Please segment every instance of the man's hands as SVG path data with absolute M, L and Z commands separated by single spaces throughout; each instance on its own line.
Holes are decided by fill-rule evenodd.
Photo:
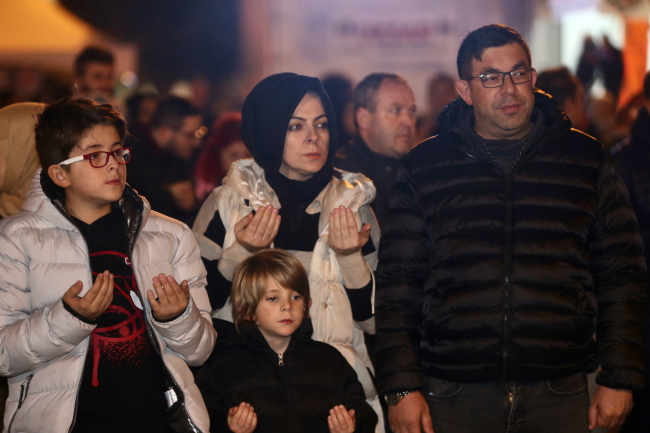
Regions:
M 356 421 L 354 408 L 347 411 L 343 405 L 339 405 L 330 410 L 330 414 L 328 417 L 328 424 L 330 433 L 353 433 L 355 428 Z
M 389 406 L 389 421 L 391 430 L 395 433 L 434 433 L 433 427 L 428 405 L 420 392 L 416 391 L 406 395 L 396 406 Z
M 621 426 L 624 422 L 626 417 L 631 411 L 633 407 L 633 399 L 632 392 L 628 390 L 621 390 L 608 388 L 601 385 L 596 390 L 591 400 L 591 404 L 588 412 L 589 428 L 592 431 L 596 426 L 602 429 L 607 429 Z
M 254 215 L 251 213 L 244 217 L 235 225 L 234 230 L 237 242 L 245 248 L 248 252 L 254 253 L 269 246 L 277 234 L 279 227 L 281 218 L 278 214 L 278 210 L 269 205 L 265 207 L 260 207 Z
M 333 251 L 339 256 L 348 256 L 361 250 L 369 239 L 371 224 L 366 224 L 362 227 L 360 232 L 357 231 L 357 226 L 352 211 L 348 208 L 341 206 L 332 211 L 329 216 L 329 222 L 330 226 L 329 231 L 328 242 Z
M 158 301 L 151 290 L 147 290 L 147 297 L 151 307 L 153 316 L 156 320 L 161 321 L 168 320 L 178 316 L 187 308 L 189 301 L 189 285 L 186 280 L 182 281 L 180 287 L 172 276 L 167 276 L 161 274 L 153 279 L 153 283 L 158 297 Z
M 228 413 L 227 420 L 229 429 L 235 433 L 251 433 L 255 430 L 257 422 L 257 417 L 253 408 L 247 403 L 243 402 L 238 406 L 232 407 Z
M 114 284 L 113 277 L 107 270 L 102 273 L 98 274 L 92 287 L 83 297 L 77 297 L 83 287 L 83 283 L 79 280 L 69 288 L 63 296 L 64 302 L 80 315 L 89 320 L 94 320 L 106 311 L 111 304 L 113 297 L 113 288 Z

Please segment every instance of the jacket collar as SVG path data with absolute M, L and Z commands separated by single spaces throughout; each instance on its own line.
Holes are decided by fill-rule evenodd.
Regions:
M 78 231 L 65 207 L 64 193 L 62 189 L 55 185 L 46 173 L 39 169 L 32 179 L 30 188 L 22 205 L 22 210 L 36 214 L 49 222 L 54 226 L 63 230 Z M 131 250 L 141 229 L 146 223 L 151 211 L 148 201 L 139 195 L 130 186 L 126 185 L 122 198 L 118 203 L 124 214 L 129 238 L 129 246 Z
M 476 145 L 470 131 L 468 131 L 471 116 L 473 113 L 473 108 L 465 103 L 459 96 L 454 101 L 450 102 L 438 118 L 438 123 L 440 130 L 440 135 L 455 136 L 461 140 L 453 140 L 453 145 L 463 152 L 473 157 L 477 157 L 482 153 Z M 557 137 L 567 132 L 571 129 L 571 122 L 564 112 L 560 109 L 552 98 L 547 94 L 536 88 L 534 94 L 534 105 L 544 117 L 544 121 L 542 125 L 543 132 L 537 135 L 537 142 L 532 146 L 543 145 L 551 138 Z

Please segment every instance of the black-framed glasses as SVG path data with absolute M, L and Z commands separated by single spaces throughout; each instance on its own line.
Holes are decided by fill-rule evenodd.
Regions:
M 519 68 L 509 72 L 489 72 L 476 76 L 466 78 L 469 79 L 481 79 L 482 83 L 485 88 L 494 88 L 503 86 L 506 76 L 509 76 L 514 84 L 521 84 L 529 82 L 532 80 L 532 75 L 533 68 Z
M 118 164 L 123 165 L 129 162 L 131 157 L 131 148 L 121 148 L 113 151 L 99 151 L 68 159 L 59 163 L 58 165 L 69 165 L 75 162 L 86 160 L 90 162 L 91 166 L 95 168 L 100 168 L 106 166 L 108 163 L 110 156 L 113 155 Z

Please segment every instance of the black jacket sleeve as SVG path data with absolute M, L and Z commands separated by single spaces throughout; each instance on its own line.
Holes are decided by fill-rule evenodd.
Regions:
M 228 412 L 230 408 L 228 402 L 227 396 L 223 395 L 222 391 L 217 380 L 218 374 L 213 371 L 217 364 L 214 360 L 214 352 L 212 356 L 199 370 L 196 377 L 196 383 L 201 392 L 202 396 L 207 408 L 210 420 L 210 432 L 230 432 L 227 421 Z
M 590 232 L 590 248 L 592 255 L 590 266 L 594 279 L 594 285 L 598 303 L 598 321 L 596 334 L 601 370 L 596 379 L 598 384 L 617 389 L 636 389 L 644 386 L 645 357 L 643 338 L 643 322 L 645 313 L 646 291 L 646 268 L 642 244 L 634 211 L 630 204 L 625 186 L 621 178 L 616 172 L 615 166 L 609 153 L 605 152 L 604 161 L 599 180 L 598 189 L 599 199 L 596 217 Z
M 378 390 L 380 394 L 417 389 L 422 387 L 419 353 L 421 335 L 423 300 L 423 289 L 430 249 L 430 242 L 427 234 L 426 225 L 419 208 L 419 202 L 409 170 L 409 165 L 405 162 L 399 169 L 391 195 L 385 228 L 383 228 L 379 251 L 379 261 L 377 273 L 376 302 L 377 350 L 376 348 Z
M 342 396 L 343 404 L 347 410 L 354 409 L 356 418 L 355 425 L 355 432 L 362 433 L 370 433 L 375 432 L 375 428 L 378 421 L 377 414 L 366 401 L 365 394 L 355 371 L 340 353 L 338 353 L 340 360 L 341 368 L 340 370 L 344 376 L 344 384 L 341 392 Z

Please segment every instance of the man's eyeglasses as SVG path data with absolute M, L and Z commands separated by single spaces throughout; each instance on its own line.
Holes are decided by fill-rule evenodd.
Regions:
M 69 165 L 75 162 L 86 160 L 88 160 L 93 168 L 100 168 L 106 166 L 108 163 L 110 156 L 113 155 L 118 164 L 123 165 L 129 162 L 131 155 L 131 148 L 121 148 L 110 152 L 104 151 L 99 151 L 84 155 L 68 159 L 59 163 L 58 165 Z
M 506 76 L 510 76 L 513 83 L 516 84 L 521 84 L 529 82 L 532 80 L 532 72 L 533 68 L 519 68 L 509 72 L 491 72 L 472 77 L 468 77 L 467 79 L 481 79 L 482 83 L 485 88 L 494 88 L 503 86 Z

